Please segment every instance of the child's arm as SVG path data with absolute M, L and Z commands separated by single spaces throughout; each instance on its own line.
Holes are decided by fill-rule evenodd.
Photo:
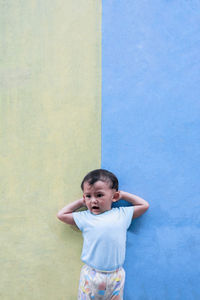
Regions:
M 72 225 L 76 225 L 76 224 L 73 217 L 72 212 L 73 212 L 80 208 L 85 206 L 85 203 L 83 198 L 80 199 L 75 201 L 62 208 L 57 214 L 57 218 L 63 222 Z
M 146 212 L 149 207 L 149 203 L 142 198 L 133 194 L 127 192 L 121 191 L 120 192 L 120 199 L 123 199 L 131 203 L 134 207 L 134 211 L 133 218 L 136 218 L 140 216 L 144 213 Z

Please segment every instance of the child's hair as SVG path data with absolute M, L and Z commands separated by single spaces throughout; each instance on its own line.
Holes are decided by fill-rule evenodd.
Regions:
M 92 185 L 96 182 L 99 181 L 108 182 L 110 186 L 111 189 L 116 189 L 114 190 L 118 191 L 118 180 L 116 176 L 111 172 L 108 171 L 104 169 L 97 169 L 88 173 L 84 178 L 81 184 L 81 189 L 83 190 L 84 183 L 87 182 L 90 184 L 88 185 Z

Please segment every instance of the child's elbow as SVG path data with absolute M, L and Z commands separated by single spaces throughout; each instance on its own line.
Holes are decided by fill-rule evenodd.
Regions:
M 147 211 L 148 210 L 150 206 L 148 202 L 147 202 L 145 206 L 145 211 Z
M 60 221 L 62 221 L 63 215 L 62 213 L 58 212 L 56 216 Z

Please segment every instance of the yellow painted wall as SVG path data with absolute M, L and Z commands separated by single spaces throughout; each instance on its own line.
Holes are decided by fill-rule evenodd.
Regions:
M 17 0 L 15 1 L 0 1 L 0 83 L 1 87 L 0 94 L 0 163 L 1 167 L 0 188 L 1 263 L 0 298 L 4 300 L 47 300 L 71 300 L 76 299 L 81 264 L 80 257 L 82 245 L 81 233 L 56 219 L 56 212 L 65 205 L 81 196 L 80 183 L 85 173 L 92 169 L 100 167 L 101 71 L 101 1 L 87 0 L 61 0 L 53 1 Z

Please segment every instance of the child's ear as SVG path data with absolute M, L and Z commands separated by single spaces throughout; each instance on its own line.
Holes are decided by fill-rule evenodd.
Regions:
M 116 191 L 113 195 L 112 201 L 115 202 L 119 200 L 120 198 L 120 192 L 118 191 Z

